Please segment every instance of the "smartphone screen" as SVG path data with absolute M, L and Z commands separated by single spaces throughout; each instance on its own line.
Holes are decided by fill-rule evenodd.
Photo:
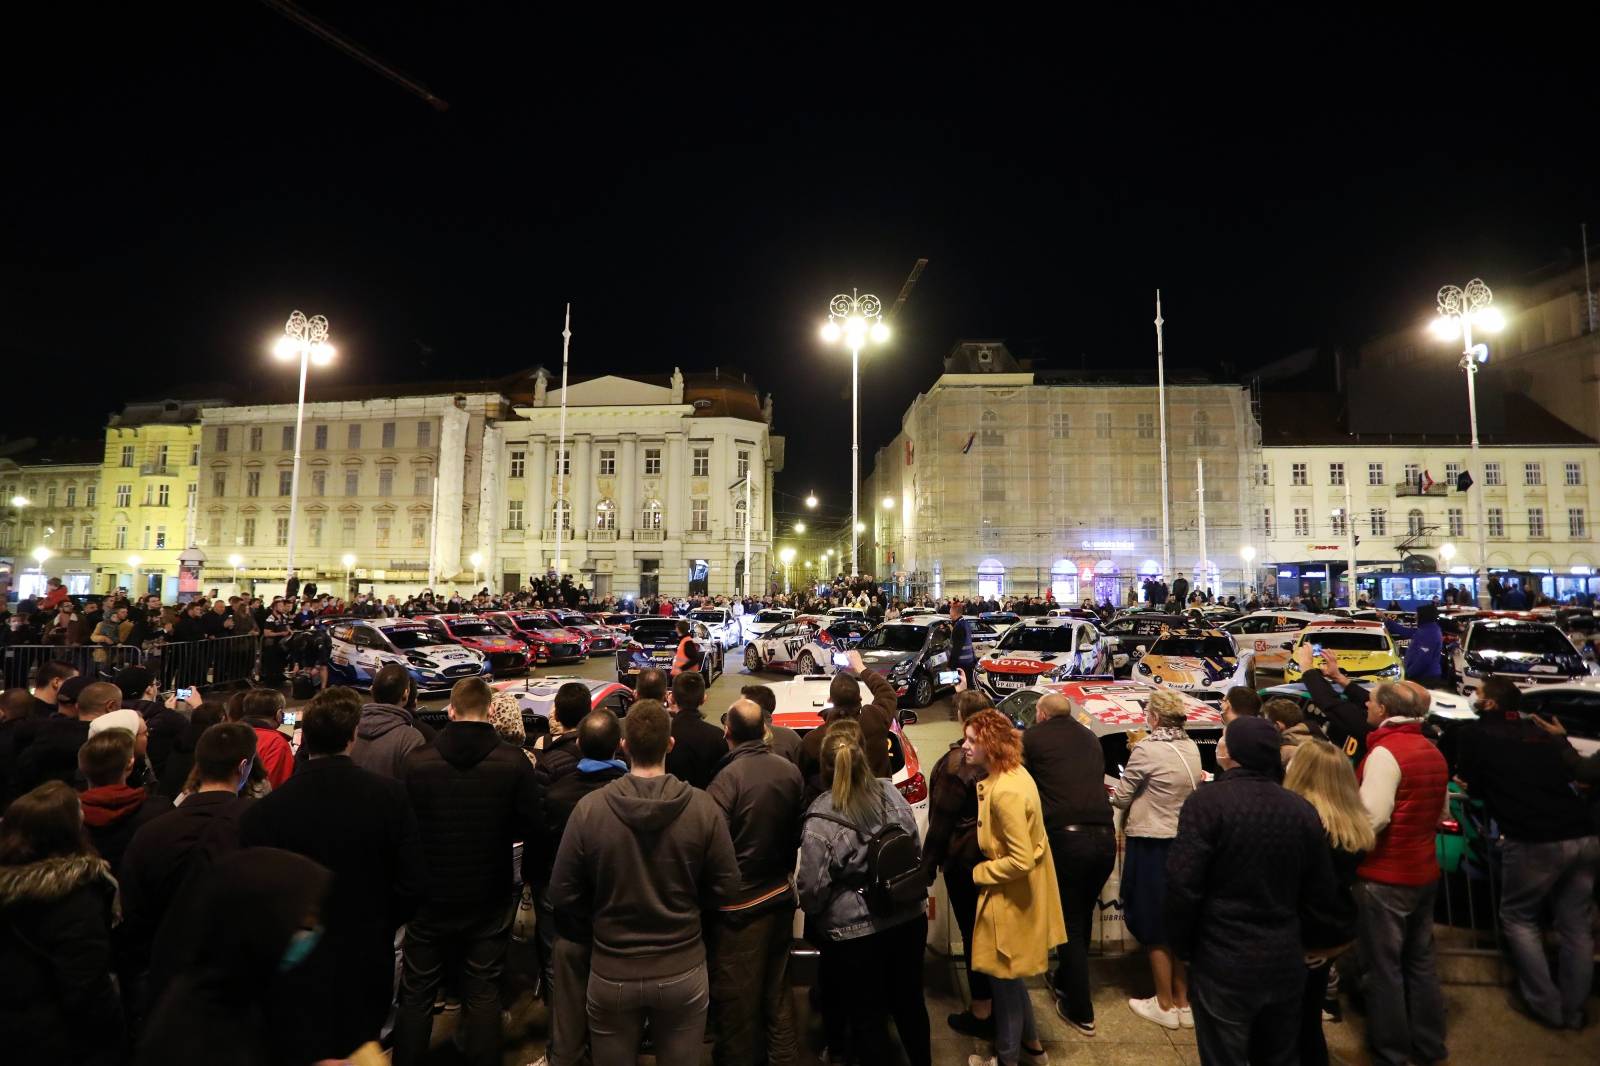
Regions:
M 1319 644 L 1312 644 L 1312 648 L 1314 655 L 1319 656 L 1323 655 L 1323 646 Z
M 850 655 L 846 652 L 834 652 L 832 656 L 833 663 L 836 667 L 847 668 L 850 666 Z
M 938 672 L 938 683 L 943 686 L 953 686 L 957 683 L 961 675 L 959 671 L 952 670 Z
M 176 689 L 176 699 L 180 701 L 187 701 L 190 697 L 192 692 L 192 688 L 186 687 L 181 687 Z
M 296 711 L 284 711 L 284 723 L 291 727 L 295 727 L 298 723 L 299 713 Z

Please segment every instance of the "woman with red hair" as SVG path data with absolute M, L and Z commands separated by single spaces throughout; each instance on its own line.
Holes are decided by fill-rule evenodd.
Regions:
M 1021 737 L 1009 719 L 993 709 L 978 712 L 964 723 L 963 759 L 988 773 L 978 784 L 978 846 L 987 860 L 974 866 L 971 878 L 979 890 L 972 956 L 972 967 L 990 976 L 996 1022 L 994 1059 L 970 1056 L 968 1066 L 1015 1066 L 1024 1056 L 1033 1063 L 1046 1061 L 1026 987 L 1026 978 L 1047 971 L 1049 949 L 1068 939 L 1036 784 L 1021 763 Z

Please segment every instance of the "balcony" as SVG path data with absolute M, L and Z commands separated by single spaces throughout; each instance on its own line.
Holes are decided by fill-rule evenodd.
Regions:
M 592 542 L 614 542 L 618 540 L 618 531 L 615 529 L 594 529 L 589 532 L 589 540 Z
M 665 541 L 664 530 L 658 529 L 639 529 L 634 532 L 634 540 L 640 542 L 648 542 L 659 543 Z
M 1414 481 L 1410 483 L 1399 483 L 1394 486 L 1396 497 L 1415 497 L 1419 496 L 1434 497 L 1443 497 L 1448 495 L 1449 487 L 1444 483 L 1434 483 L 1425 490 L 1421 489 Z
M 504 542 L 519 543 L 523 541 L 525 530 L 521 527 L 502 529 L 501 538 Z
M 175 469 L 167 465 L 150 463 L 140 465 L 139 470 L 139 476 L 150 476 L 171 477 L 176 476 Z

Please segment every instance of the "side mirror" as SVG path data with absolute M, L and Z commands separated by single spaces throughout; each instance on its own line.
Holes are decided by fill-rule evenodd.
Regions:
M 909 710 L 904 710 L 899 713 L 899 719 L 902 726 L 914 725 L 918 723 L 919 719 L 918 715 L 915 711 Z
M 1142 657 L 1147 651 L 1147 645 L 1136 645 L 1135 652 L 1137 656 Z

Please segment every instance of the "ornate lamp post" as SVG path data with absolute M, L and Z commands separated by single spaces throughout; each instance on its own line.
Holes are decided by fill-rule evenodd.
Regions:
M 859 532 L 864 528 L 858 514 L 859 464 L 859 370 L 861 349 L 869 342 L 881 344 L 889 339 L 889 328 L 881 319 L 882 307 L 878 297 L 853 290 L 851 294 L 837 294 L 830 303 L 829 320 L 822 328 L 822 338 L 830 344 L 842 340 L 852 352 L 852 474 L 851 497 L 851 577 L 857 576 Z
M 323 367 L 332 362 L 336 351 L 327 341 L 330 326 L 327 318 L 319 314 L 308 318 L 300 310 L 294 310 L 286 323 L 283 336 L 274 347 L 274 354 L 281 360 L 299 359 L 299 385 L 295 428 L 286 565 L 286 594 L 291 583 L 298 589 L 294 557 L 298 519 L 297 509 L 300 474 L 303 419 L 308 368 L 311 362 Z

